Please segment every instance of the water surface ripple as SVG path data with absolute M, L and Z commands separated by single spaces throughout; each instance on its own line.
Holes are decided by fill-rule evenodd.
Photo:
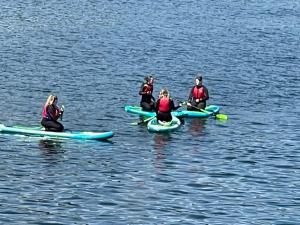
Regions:
M 300 175 L 299 138 L 300 93 L 299 89 L 300 29 L 299 23 L 300 5 L 298 1 L 205 1 L 201 0 L 181 1 L 91 1 L 16 1 L 9 0 L 0 2 L 0 122 L 9 125 L 21 124 L 34 125 L 39 123 L 43 104 L 48 94 L 53 93 L 59 95 L 59 102 L 66 107 L 63 124 L 66 128 L 76 130 L 111 130 L 116 133 L 110 142 L 77 141 L 6 135 L 0 135 L 0 224 L 7 224 L 185 224 L 300 224 Z M 193 78 L 198 71 L 203 72 L 204 82 L 210 92 L 210 104 L 220 105 L 223 113 L 229 116 L 229 121 L 189 119 L 176 131 L 170 134 L 149 133 L 145 126 L 132 126 L 131 123 L 139 118 L 124 111 L 125 104 L 139 104 L 138 89 L 146 73 L 156 76 L 154 93 L 156 97 L 162 87 L 168 87 L 174 99 L 185 100 L 193 83 Z

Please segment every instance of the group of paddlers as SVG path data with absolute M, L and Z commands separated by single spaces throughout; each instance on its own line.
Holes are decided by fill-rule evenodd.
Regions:
M 172 120 L 171 112 L 177 109 L 183 105 L 180 102 L 179 105 L 175 106 L 174 102 L 170 95 L 169 91 L 165 88 L 161 89 L 157 102 L 153 96 L 153 88 L 154 76 L 146 76 L 145 80 L 141 86 L 139 93 L 142 96 L 140 104 L 144 111 L 155 111 L 157 116 L 157 120 L 164 122 L 168 122 Z M 49 95 L 45 104 L 43 108 L 41 125 L 46 128 L 44 130 L 60 132 L 64 130 L 64 126 L 57 120 L 62 117 L 64 111 L 64 107 L 58 107 L 57 104 L 58 98 L 54 95 Z M 195 79 L 195 84 L 192 88 L 188 99 L 186 103 L 187 110 L 200 111 L 206 107 L 206 101 L 209 97 L 208 90 L 202 83 L 203 78 L 199 73 Z
M 153 96 L 153 90 L 154 76 L 146 76 L 143 83 L 140 88 L 139 94 L 142 95 L 140 105 L 145 111 L 156 111 L 157 121 L 167 122 L 171 121 L 172 117 L 171 112 L 177 109 L 182 106 L 182 102 L 175 106 L 174 102 L 170 95 L 169 91 L 165 88 L 161 89 L 157 102 Z M 203 78 L 201 74 L 197 74 L 194 81 L 195 83 L 190 92 L 190 94 L 186 103 L 187 110 L 196 111 L 200 111 L 206 108 L 206 102 L 209 98 L 209 94 L 207 88 L 203 84 Z

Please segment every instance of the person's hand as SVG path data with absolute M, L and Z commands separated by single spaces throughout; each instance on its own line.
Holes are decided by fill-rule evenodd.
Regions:
M 64 105 L 62 105 L 60 109 L 60 118 L 62 121 L 63 117 L 64 109 Z
M 60 114 L 63 114 L 64 112 L 64 110 L 65 108 L 63 104 L 60 109 Z

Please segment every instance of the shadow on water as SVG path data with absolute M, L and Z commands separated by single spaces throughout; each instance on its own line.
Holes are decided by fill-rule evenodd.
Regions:
M 191 119 L 188 123 L 188 132 L 193 136 L 198 136 L 202 134 L 205 128 L 205 124 L 206 126 L 207 119 L 193 118 L 195 119 Z
M 154 137 L 154 149 L 156 150 L 160 150 L 164 148 L 171 140 L 172 139 L 171 137 L 171 133 L 158 133 L 160 134 L 155 134 Z
M 62 142 L 58 140 L 46 139 L 41 139 L 38 144 L 38 146 L 43 154 L 44 156 L 48 156 L 55 155 L 59 153 L 63 153 L 64 151 L 62 147 Z
M 162 168 L 164 163 L 163 162 L 166 158 L 166 154 L 165 149 L 166 151 L 169 142 L 171 142 L 172 136 L 171 138 L 171 133 L 160 133 L 154 135 L 154 144 L 155 156 L 154 161 L 155 167 L 160 168 Z

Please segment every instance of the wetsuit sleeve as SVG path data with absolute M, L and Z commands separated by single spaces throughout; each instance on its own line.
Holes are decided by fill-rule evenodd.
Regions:
M 144 87 L 144 83 L 143 83 L 140 88 L 139 93 L 139 95 L 142 95 L 147 94 L 143 91 Z
M 194 87 L 193 87 L 190 92 L 188 100 L 188 102 L 191 102 L 193 97 L 193 91 Z
M 209 96 L 208 89 L 204 86 L 203 85 L 205 96 L 203 100 L 204 101 L 208 100 L 209 98 Z
M 57 121 L 57 120 L 59 117 L 58 115 L 58 118 L 54 115 L 56 115 L 56 110 L 58 110 L 60 116 L 60 109 L 55 107 L 52 105 L 50 105 L 47 109 L 47 113 L 51 120 L 56 121 Z
M 151 99 L 153 97 L 152 94 L 151 92 L 151 94 L 144 92 L 144 88 L 145 84 L 144 82 L 141 86 L 139 91 L 139 95 L 151 95 Z
M 159 98 L 156 102 L 155 107 L 155 112 L 158 113 L 159 106 L 160 102 L 160 100 Z
M 151 99 L 155 102 L 155 99 L 153 95 L 151 95 Z
M 54 116 L 53 116 L 55 112 L 54 107 L 51 105 L 50 104 L 47 108 L 47 114 L 51 120 L 55 121 Z
M 171 98 L 170 102 L 170 106 L 171 110 L 176 110 L 181 107 L 180 105 L 176 106 L 175 105 L 173 100 Z

